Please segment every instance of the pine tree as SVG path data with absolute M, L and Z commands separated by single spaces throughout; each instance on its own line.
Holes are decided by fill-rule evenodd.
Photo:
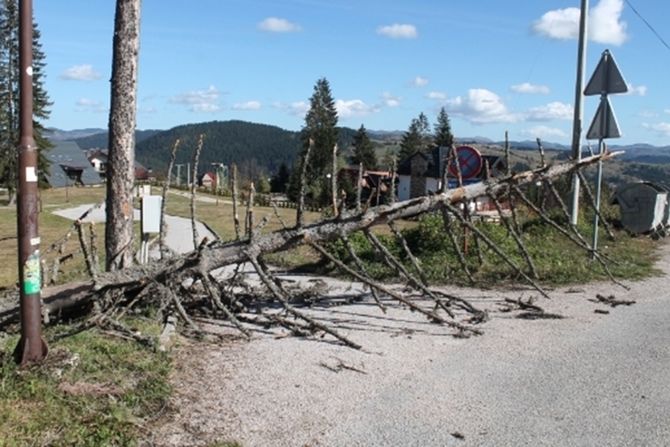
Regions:
M 449 118 L 447 113 L 444 107 L 442 107 L 439 112 L 435 126 L 435 133 L 434 142 L 437 146 L 450 147 L 454 144 L 454 137 L 451 130 L 451 126 Z
M 271 192 L 282 193 L 286 192 L 288 185 L 290 176 L 290 172 L 288 166 L 282 162 L 280 166 L 276 175 L 272 177 L 270 184 L 271 184 Z
M 312 198 L 323 204 L 328 203 L 328 195 L 329 187 L 326 175 L 330 173 L 332 162 L 332 150 L 338 139 L 338 131 L 337 127 L 338 118 L 329 83 L 326 78 L 321 78 L 316 82 L 310 101 L 310 108 L 305 117 L 305 124 L 301 132 L 301 137 L 303 146 L 302 159 L 312 139 L 314 146 L 310 154 L 306 180 L 309 187 Z M 294 169 L 292 178 L 290 191 L 295 195 L 296 187 L 299 183 L 300 169 Z
M 357 165 L 361 162 L 366 170 L 376 170 L 378 166 L 377 160 L 373 145 L 363 124 L 360 127 L 354 136 L 353 144 L 354 150 L 352 158 L 352 162 Z
M 399 160 L 402 161 L 418 151 L 427 151 L 430 145 L 431 139 L 429 131 L 429 125 L 427 117 L 421 112 L 418 117 L 412 120 L 407 132 L 403 136 L 400 145 Z
M 19 25 L 18 4 L 17 0 L 3 0 L 0 4 L 0 140 L 0 185 L 8 189 L 11 203 L 15 201 L 17 181 L 19 130 L 19 87 L 20 69 L 19 65 L 18 30 Z M 48 140 L 43 136 L 44 128 L 38 120 L 43 120 L 49 117 L 51 104 L 44 86 L 45 70 L 45 57 L 40 44 L 40 33 L 34 23 L 33 28 L 33 88 L 34 138 L 39 152 L 38 165 L 40 183 L 44 185 L 49 162 L 46 156 L 46 152 L 51 146 Z

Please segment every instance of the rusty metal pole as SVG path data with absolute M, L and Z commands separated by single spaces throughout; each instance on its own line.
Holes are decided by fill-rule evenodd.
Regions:
M 21 338 L 14 352 L 15 360 L 22 365 L 41 361 L 46 356 L 48 349 L 42 337 L 41 320 L 41 285 L 38 225 L 38 180 L 37 169 L 38 153 L 33 134 L 33 73 L 32 64 L 33 54 L 32 41 L 33 37 L 32 0 L 19 0 L 19 13 L 20 19 L 19 32 L 20 102 L 20 113 L 19 172 L 17 214 L 18 240 L 21 329 Z

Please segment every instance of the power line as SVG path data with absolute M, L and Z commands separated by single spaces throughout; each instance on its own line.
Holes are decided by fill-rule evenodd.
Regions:
M 663 38 L 655 29 L 637 10 L 631 3 L 629 0 L 625 0 L 627 5 L 632 9 L 632 10 L 646 25 L 654 34 L 665 47 L 669 50 L 670 50 L 670 46 Z

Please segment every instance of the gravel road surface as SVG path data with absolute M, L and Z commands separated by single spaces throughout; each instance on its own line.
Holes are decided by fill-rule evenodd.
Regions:
M 462 340 L 450 336 L 449 330 L 426 322 L 422 317 L 393 305 L 386 315 L 367 301 L 345 306 L 312 309 L 314 317 L 337 323 L 341 331 L 365 346 L 362 352 L 326 342 L 284 337 L 277 333 L 257 334 L 251 342 L 232 341 L 224 346 L 185 342 L 177 354 L 176 395 L 171 404 L 175 413 L 157 423 L 147 441 L 160 446 L 207 445 L 216 441 L 233 440 L 247 446 L 670 446 L 670 280 L 670 244 L 661 246 L 660 276 L 632 284 L 630 292 L 607 282 L 551 291 L 552 300 L 539 299 L 537 303 L 547 311 L 563 315 L 565 319 L 523 320 L 515 317 L 519 312 L 501 312 L 503 297 L 516 298 L 535 295 L 532 291 L 486 291 L 470 289 L 449 289 L 490 312 L 493 319 L 482 326 L 485 335 Z M 599 293 L 636 301 L 635 305 L 612 308 L 590 301 Z M 342 295 L 353 284 L 336 282 Z M 606 314 L 594 313 L 596 309 L 610 311 Z

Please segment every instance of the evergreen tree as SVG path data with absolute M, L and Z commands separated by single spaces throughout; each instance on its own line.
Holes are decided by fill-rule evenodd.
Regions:
M 18 4 L 17 0 L 1 0 L 0 5 L 0 142 L 0 185 L 8 189 L 11 203 L 15 200 L 16 194 L 18 163 L 19 123 L 19 82 L 20 74 L 18 41 L 19 23 Z M 33 24 L 33 88 L 34 138 L 39 152 L 38 159 L 38 169 L 40 182 L 44 184 L 45 176 L 49 163 L 45 153 L 51 146 L 48 140 L 43 136 L 44 128 L 38 120 L 43 120 L 49 117 L 51 104 L 44 86 L 45 68 L 45 57 L 40 44 L 40 31 Z
M 352 162 L 357 165 L 362 162 L 364 169 L 371 170 L 377 170 L 377 160 L 373 145 L 364 126 L 362 124 L 354 136 L 353 147 L 354 145 L 354 150 L 352 158 Z
M 307 170 L 306 180 L 309 187 L 309 195 L 315 200 L 323 204 L 328 203 L 329 185 L 326 175 L 330 173 L 332 162 L 332 153 L 334 146 L 338 141 L 337 114 L 329 83 L 326 78 L 321 78 L 316 82 L 310 101 L 310 108 L 305 117 L 305 124 L 301 132 L 302 147 L 302 157 L 303 159 L 311 140 L 315 143 L 310 154 Z M 295 196 L 295 191 L 299 190 L 299 177 L 302 169 L 293 169 L 290 192 Z
M 429 125 L 427 117 L 421 111 L 420 115 L 412 120 L 407 132 L 403 136 L 400 145 L 399 160 L 400 162 L 418 151 L 427 151 L 430 145 L 431 137 L 429 131 Z
M 442 107 L 439 112 L 435 126 L 435 133 L 434 142 L 437 146 L 450 147 L 454 144 L 454 137 L 451 130 L 451 126 L 450 122 L 449 117 L 444 107 Z
M 282 163 L 280 166 L 276 175 L 272 177 L 270 184 L 271 184 L 271 192 L 283 193 L 286 192 L 288 185 L 290 176 L 290 172 L 286 163 Z

